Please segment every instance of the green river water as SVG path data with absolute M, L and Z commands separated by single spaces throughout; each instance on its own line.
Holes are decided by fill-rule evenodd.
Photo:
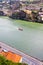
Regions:
M 0 42 L 3 42 L 19 50 L 20 50 L 25 53 L 32 56 L 37 58 L 41 60 L 43 60 L 43 24 L 35 23 L 29 22 L 18 20 L 13 20 L 7 17 L 0 17 Z M 19 27 L 22 27 L 23 29 L 23 31 L 18 30 Z

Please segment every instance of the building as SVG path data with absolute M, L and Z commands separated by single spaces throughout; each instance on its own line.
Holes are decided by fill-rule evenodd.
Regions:
M 6 59 L 11 60 L 13 62 L 22 62 L 22 56 L 21 56 L 10 51 L 6 52 L 6 50 L 5 50 L 1 52 L 0 53 L 0 54 L 6 57 Z
M 22 60 L 23 63 L 27 63 L 28 65 L 43 65 L 43 62 L 38 59 L 33 57 L 25 54 L 22 52 L 16 49 L 11 47 L 1 42 L 0 42 L 0 54 L 2 54 L 5 55 L 8 58 L 9 57 L 9 58 L 12 58 L 12 57 L 17 59 L 17 56 L 19 57 L 20 56 L 21 58 L 20 60 Z M 16 53 L 17 56 L 15 56 L 13 55 L 14 54 Z M 4 50 L 4 52 L 2 50 Z M 18 56 L 18 55 L 20 55 Z M 13 56 L 12 55 L 13 55 Z M 19 62 L 20 62 L 20 61 Z
M 0 0 L 0 2 L 5 1 L 43 1 L 43 0 Z
M 0 0 L 1 3 L 3 1 L 1 0 Z
M 43 0 L 40 1 L 43 3 Z

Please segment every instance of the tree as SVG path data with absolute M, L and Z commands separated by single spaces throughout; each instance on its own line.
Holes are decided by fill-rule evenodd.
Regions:
M 0 65 L 28 65 L 24 63 L 16 63 L 6 59 L 4 56 L 0 55 Z

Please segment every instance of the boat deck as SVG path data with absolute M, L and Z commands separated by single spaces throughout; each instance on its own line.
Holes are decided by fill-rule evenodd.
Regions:
M 25 54 L 22 52 L 16 49 L 11 47 L 4 43 L 0 42 L 0 48 L 1 46 L 0 51 L 0 52 L 5 49 L 5 50 L 13 52 L 22 56 L 22 61 L 23 63 L 27 63 L 29 65 L 42 65 L 43 63 L 42 61 L 41 63 L 41 61 L 30 56 Z

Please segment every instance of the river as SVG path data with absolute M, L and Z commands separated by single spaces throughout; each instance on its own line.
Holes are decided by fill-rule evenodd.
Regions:
M 7 17 L 0 17 L 0 42 L 3 42 L 19 50 L 20 50 L 25 53 L 32 56 L 37 58 L 41 60 L 43 60 L 43 24 L 37 23 L 33 22 L 35 23 L 29 22 L 18 20 L 13 20 Z M 19 27 L 23 28 L 23 31 L 18 30 Z

